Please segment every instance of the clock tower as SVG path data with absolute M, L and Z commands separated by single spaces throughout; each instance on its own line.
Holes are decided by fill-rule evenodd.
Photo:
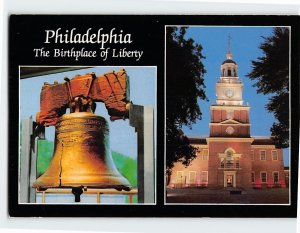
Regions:
M 249 115 L 250 107 L 244 103 L 243 96 L 243 83 L 238 76 L 238 64 L 233 60 L 233 56 L 230 50 L 230 37 L 228 43 L 228 48 L 225 61 L 221 65 L 221 74 L 216 84 L 216 102 L 210 106 L 210 112 L 211 120 L 209 124 L 210 132 L 209 137 L 189 137 L 190 143 L 197 148 L 197 156 L 188 167 L 184 166 L 181 162 L 176 163 L 172 170 L 171 187 L 185 187 L 200 186 L 229 188 L 229 190 L 243 188 L 251 188 L 271 187 L 278 187 L 279 179 L 284 188 L 285 186 L 284 180 L 285 178 L 282 148 L 281 150 L 276 148 L 272 137 L 251 137 Z
M 226 55 L 226 59 L 221 65 L 221 73 L 220 78 L 216 84 L 216 103 L 211 105 L 210 108 L 211 121 L 209 125 L 210 129 L 210 135 L 206 139 L 209 150 L 208 172 L 208 176 L 210 180 L 210 185 L 215 186 L 232 187 L 247 186 L 251 186 L 251 176 L 252 164 L 250 154 L 251 146 L 253 139 L 250 135 L 250 130 L 249 113 L 250 107 L 244 104 L 243 97 L 243 84 L 238 75 L 238 66 L 234 59 L 229 47 Z
M 216 85 L 216 95 L 217 97 L 216 104 L 211 105 L 210 110 L 211 114 L 210 133 L 210 137 L 250 137 L 250 133 L 249 112 L 250 107 L 244 104 L 242 92 L 243 90 L 243 85 L 242 81 L 238 78 L 238 65 L 233 59 L 232 54 L 229 49 L 226 55 L 226 60 L 222 63 L 221 68 L 221 76 Z

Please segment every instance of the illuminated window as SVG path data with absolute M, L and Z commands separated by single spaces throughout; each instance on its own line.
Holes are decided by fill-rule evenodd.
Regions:
M 203 152 L 202 159 L 204 160 L 208 160 L 208 150 L 207 149 L 203 149 L 203 150 L 202 154 Z
M 262 183 L 266 183 L 267 181 L 267 173 L 266 172 L 262 172 L 260 173 L 261 177 L 261 181 Z
M 189 183 L 192 184 L 196 183 L 196 171 L 190 171 L 189 174 Z
M 177 183 L 183 183 L 184 179 L 183 171 L 177 171 L 177 174 L 176 179 Z
M 208 181 L 208 171 L 202 171 L 201 174 L 201 182 L 203 183 L 207 183 Z
M 266 160 L 266 151 L 265 150 L 261 150 L 260 153 L 260 160 Z
M 277 150 L 273 150 L 272 153 L 272 160 L 278 160 L 278 155 Z
M 254 150 L 251 150 L 250 153 L 251 160 L 254 161 L 255 160 L 254 155 Z
M 236 167 L 234 168 L 240 168 L 240 162 L 241 161 L 237 160 L 234 162 L 236 163 Z
M 273 172 L 273 181 L 274 183 L 278 183 L 279 181 L 279 172 Z
M 228 152 L 227 150 L 226 159 L 226 168 L 234 168 L 234 162 L 233 153 L 230 149 Z
M 255 172 L 251 172 L 251 182 L 254 183 L 255 181 Z

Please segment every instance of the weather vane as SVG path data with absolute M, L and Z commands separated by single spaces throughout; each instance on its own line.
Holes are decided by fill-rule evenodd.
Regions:
M 228 53 L 231 53 L 231 41 L 232 37 L 230 36 L 230 32 L 228 35 Z

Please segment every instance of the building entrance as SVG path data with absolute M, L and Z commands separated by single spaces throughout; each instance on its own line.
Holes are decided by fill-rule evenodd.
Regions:
M 224 171 L 224 185 L 225 189 L 227 187 L 236 187 L 236 171 Z
M 227 187 L 233 187 L 233 175 L 227 175 L 226 181 L 227 179 L 226 183 L 227 181 Z

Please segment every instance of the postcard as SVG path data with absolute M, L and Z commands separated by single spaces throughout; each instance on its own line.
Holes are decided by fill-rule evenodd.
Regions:
M 9 215 L 15 217 L 46 216 L 65 217 L 296 217 L 299 131 L 299 42 L 299 16 L 269 16 L 137 15 L 10 15 L 9 31 Z

